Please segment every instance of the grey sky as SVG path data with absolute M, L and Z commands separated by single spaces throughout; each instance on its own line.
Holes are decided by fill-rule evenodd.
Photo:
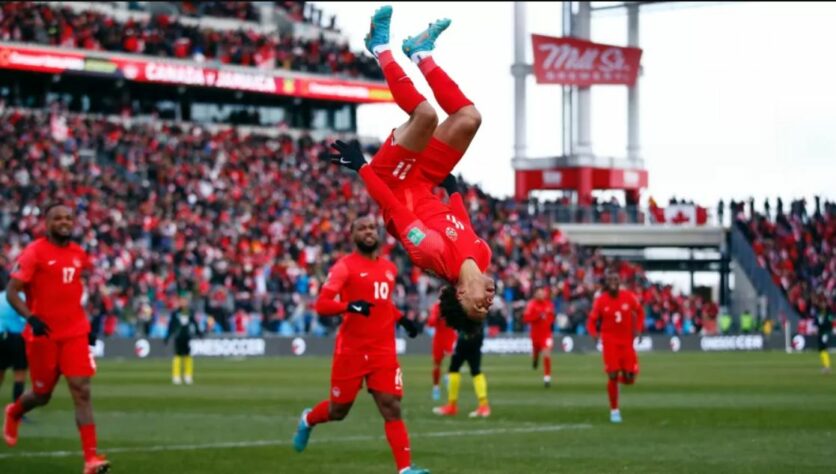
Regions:
M 672 195 L 691 198 L 713 207 L 718 198 L 755 196 L 760 204 L 764 196 L 788 198 L 819 193 L 834 199 L 832 182 L 836 174 L 836 66 L 832 60 L 836 31 L 832 26 L 836 5 L 825 3 L 736 3 L 721 5 L 713 2 L 689 8 L 657 7 L 643 11 L 640 20 L 644 75 L 641 79 L 641 124 L 642 154 L 651 179 L 645 195 L 664 201 Z M 513 57 L 513 7 L 511 3 L 393 2 L 393 49 L 398 50 L 402 39 L 423 29 L 429 21 L 446 16 L 454 21 L 438 42 L 436 58 L 483 112 L 483 127 L 458 170 L 469 180 L 480 183 L 493 194 L 508 195 L 514 192 L 510 161 L 513 150 L 513 84 L 509 70 Z M 593 87 L 592 135 L 594 152 L 607 156 L 623 156 L 626 143 L 626 88 L 618 86 Z M 539 86 L 529 79 L 528 138 L 530 156 L 553 156 L 560 151 L 560 86 Z M 328 12 L 338 14 L 338 24 L 349 34 L 353 47 L 360 49 L 373 10 L 382 3 L 348 2 L 315 2 Z M 382 138 L 406 117 L 395 105 L 368 105 L 359 109 L 360 134 Z M 528 32 L 560 36 L 560 2 L 528 3 Z M 626 15 L 621 11 L 593 15 L 592 32 L 594 42 L 626 44 Z M 399 52 L 395 55 L 428 99 L 433 96 L 415 67 Z

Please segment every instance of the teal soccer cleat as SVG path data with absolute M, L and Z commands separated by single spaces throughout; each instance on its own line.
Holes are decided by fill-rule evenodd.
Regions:
M 430 474 L 430 471 L 425 469 L 413 466 L 410 467 L 405 469 L 399 472 L 401 473 L 398 474 Z
M 429 25 L 427 29 L 415 36 L 410 37 L 404 40 L 402 46 L 403 52 L 409 57 L 418 52 L 427 51 L 432 51 L 435 47 L 435 42 L 442 32 L 448 28 L 451 23 L 450 19 L 445 18 L 437 20 Z
M 621 415 L 619 410 L 612 410 L 610 416 L 610 421 L 613 423 L 621 423 L 622 421 Z
M 393 11 L 392 6 L 386 5 L 376 10 L 371 19 L 370 31 L 365 38 L 365 44 L 367 49 L 375 56 L 374 48 L 380 45 L 384 45 L 389 43 L 389 34 L 391 18 Z
M 296 431 L 293 438 L 293 443 L 294 449 L 298 452 L 302 452 L 307 446 L 312 428 L 308 426 L 305 420 L 306 416 L 312 409 L 304 409 L 298 423 Z

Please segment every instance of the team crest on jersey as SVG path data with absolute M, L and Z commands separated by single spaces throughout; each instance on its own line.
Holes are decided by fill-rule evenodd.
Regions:
M 629 305 L 627 304 L 623 304 L 622 306 L 622 310 L 626 311 L 629 310 Z
M 339 397 L 341 393 L 341 389 L 338 387 L 336 386 L 332 388 L 332 395 L 335 397 Z
M 391 281 L 393 281 L 395 280 L 395 276 L 394 275 L 391 271 L 387 270 L 385 273 L 386 278 Z
M 74 258 L 73 260 L 73 264 L 76 268 L 80 268 L 81 266 L 81 262 L 78 258 Z
M 413 227 L 408 231 L 407 236 L 408 239 L 413 245 L 418 246 L 425 239 L 426 235 L 417 227 Z
M 457 240 L 458 236 L 456 232 L 453 228 L 449 227 L 447 227 L 445 231 L 445 232 L 447 236 L 450 240 L 455 241 Z

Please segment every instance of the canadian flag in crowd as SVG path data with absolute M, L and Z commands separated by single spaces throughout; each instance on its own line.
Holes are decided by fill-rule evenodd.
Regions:
M 655 218 L 658 223 L 664 223 L 678 225 L 704 225 L 707 221 L 707 212 L 704 207 L 688 204 L 671 204 L 664 208 L 652 208 L 653 213 Z

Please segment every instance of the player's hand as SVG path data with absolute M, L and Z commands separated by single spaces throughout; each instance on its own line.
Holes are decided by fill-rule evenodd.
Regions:
M 419 329 L 415 322 L 409 319 L 405 315 L 398 320 L 398 324 L 404 328 L 410 338 L 415 338 L 419 333 Z
M 88 345 L 90 346 L 94 346 L 96 345 L 97 337 L 95 333 L 91 331 L 91 332 L 88 333 Z
M 50 331 L 49 327 L 36 315 L 32 314 L 27 320 L 28 323 L 32 329 L 33 334 L 36 336 L 48 336 Z
M 346 167 L 355 171 L 359 171 L 362 166 L 366 164 L 359 142 L 355 140 L 350 143 L 346 143 L 338 139 L 335 143 L 331 144 L 331 147 L 339 153 L 327 155 L 332 163 Z
M 456 178 L 452 174 L 448 174 L 448 176 L 442 181 L 440 185 L 445 189 L 448 195 L 451 195 L 458 192 L 458 187 Z
M 363 316 L 369 316 L 371 308 L 375 305 L 363 300 L 356 300 L 348 303 L 347 312 L 359 314 Z
M 641 333 L 634 333 L 634 339 L 635 339 L 637 344 L 641 344 L 641 343 L 643 339 L 643 334 Z

